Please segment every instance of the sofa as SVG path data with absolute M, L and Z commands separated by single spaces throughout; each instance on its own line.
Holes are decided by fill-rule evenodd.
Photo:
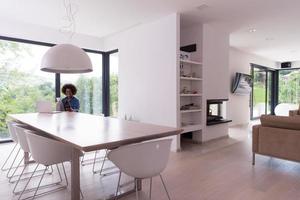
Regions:
M 298 110 L 290 110 L 289 112 L 289 116 L 295 116 L 300 115 L 300 103 L 299 106 Z
M 285 116 L 262 115 L 260 119 L 262 124 L 253 126 L 252 133 L 252 144 L 253 160 L 252 164 L 255 165 L 255 154 L 264 155 L 294 161 L 300 162 L 300 115 L 295 115 L 287 117 Z

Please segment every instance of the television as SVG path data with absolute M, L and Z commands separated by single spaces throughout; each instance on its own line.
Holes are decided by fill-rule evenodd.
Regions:
M 233 81 L 232 88 L 232 93 L 240 95 L 247 95 L 251 93 L 252 89 L 252 76 L 247 74 L 240 73 L 236 73 L 235 77 Z

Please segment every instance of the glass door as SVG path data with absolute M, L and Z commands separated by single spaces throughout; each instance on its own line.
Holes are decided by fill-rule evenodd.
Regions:
M 254 65 L 252 65 L 252 70 L 253 83 L 251 99 L 251 119 L 256 119 L 260 117 L 261 115 L 266 114 L 272 114 L 274 109 L 274 71 L 268 68 Z

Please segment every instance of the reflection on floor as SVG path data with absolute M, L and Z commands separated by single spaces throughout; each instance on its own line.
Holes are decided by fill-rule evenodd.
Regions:
M 167 169 L 163 174 L 165 178 L 167 186 L 173 200 L 271 200 L 283 199 L 286 200 L 300 199 L 300 165 L 297 163 L 257 155 L 256 167 L 251 165 L 251 132 L 249 126 L 237 126 L 230 129 L 230 137 L 210 142 L 200 145 L 187 143 L 183 144 L 183 151 L 176 153 L 172 153 Z M 81 186 L 86 200 L 105 199 L 109 194 L 114 193 L 117 181 L 117 175 L 100 178 L 99 174 L 94 175 L 91 171 L 91 165 L 82 168 L 81 175 L 82 182 Z M 0 177 L 0 199 L 16 199 L 11 192 L 13 185 L 8 184 L 5 173 L 1 172 Z M 163 200 L 167 199 L 158 177 L 153 182 L 153 200 Z M 39 198 L 42 200 L 59 200 L 70 199 L 69 194 L 69 189 Z M 143 190 L 140 194 L 141 199 L 148 199 L 148 181 L 144 181 Z M 1 156 L 5 154 L 11 146 L 11 144 L 0 145 L 0 150 Z M 127 200 L 136 198 L 134 194 L 121 199 Z M 4 155 L 0 157 L 3 160 Z M 68 165 L 68 174 L 70 173 Z M 130 180 L 127 177 L 125 181 Z

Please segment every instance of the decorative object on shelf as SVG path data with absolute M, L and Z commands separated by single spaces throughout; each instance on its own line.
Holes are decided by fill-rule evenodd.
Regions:
M 188 90 L 187 87 L 183 87 L 183 88 L 180 93 L 181 94 L 198 94 L 198 91 L 194 90 Z
M 183 51 L 180 51 L 180 59 L 183 60 L 190 60 L 191 54 L 191 53 Z
M 41 66 L 40 70 L 54 73 L 84 73 L 93 71 L 91 60 L 84 50 L 72 44 L 59 44 L 50 48 L 45 54 L 42 59 Z M 72 0 L 64 0 L 64 4 L 66 11 L 66 18 L 68 22 L 68 25 L 63 27 L 64 31 L 70 33 L 70 41 L 75 33 L 75 15 L 77 11 L 74 7 Z
M 181 112 L 182 111 L 187 110 L 195 110 L 200 109 L 200 105 L 193 103 L 189 103 L 191 104 L 187 104 L 180 107 Z

